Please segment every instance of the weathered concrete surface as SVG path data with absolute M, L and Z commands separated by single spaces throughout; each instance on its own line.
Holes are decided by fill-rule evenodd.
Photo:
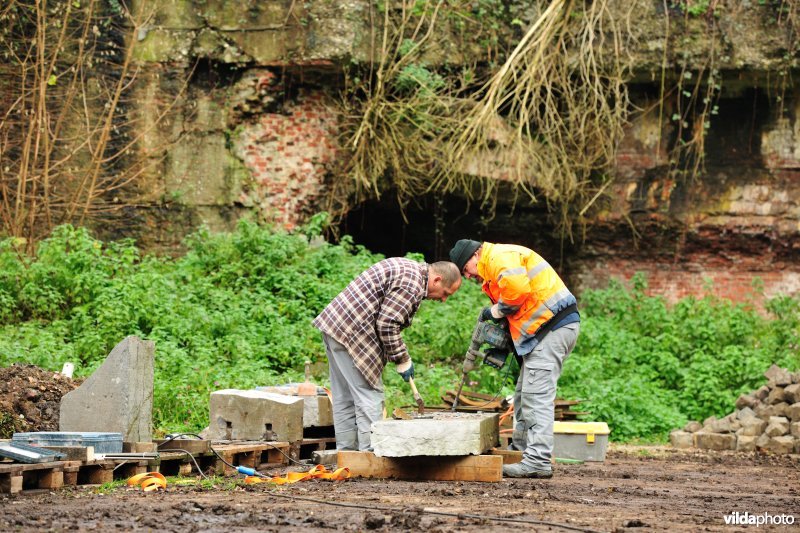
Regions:
M 303 436 L 303 416 L 304 402 L 302 398 L 254 390 L 227 389 L 211 393 L 209 404 L 209 438 L 223 440 L 274 440 L 292 442 L 300 441 Z
M 382 420 L 373 424 L 371 440 L 375 455 L 379 457 L 432 456 L 448 456 L 479 455 L 499 444 L 498 414 L 456 413 L 442 412 L 408 420 Z
M 121 433 L 125 442 L 148 442 L 152 440 L 152 415 L 155 343 L 151 341 L 143 341 L 134 336 L 129 336 L 117 345 L 98 369 L 77 389 L 64 396 L 61 401 L 59 431 L 88 431 Z
M 333 426 L 332 404 L 327 394 L 305 395 L 297 395 L 297 384 L 293 384 L 274 386 L 262 386 L 256 387 L 256 390 L 270 393 L 287 395 L 303 399 L 304 404 L 303 415 L 303 428 Z

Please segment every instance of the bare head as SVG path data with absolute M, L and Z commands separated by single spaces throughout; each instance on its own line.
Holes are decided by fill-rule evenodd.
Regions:
M 434 262 L 429 266 L 428 283 L 428 293 L 426 298 L 443 302 L 450 296 L 456 292 L 461 284 L 461 276 L 457 267 L 454 263 L 447 261 Z

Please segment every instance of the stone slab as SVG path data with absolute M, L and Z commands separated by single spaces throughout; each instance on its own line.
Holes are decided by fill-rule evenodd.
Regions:
M 674 447 L 681 449 L 691 448 L 693 445 L 693 433 L 685 431 L 676 430 L 671 432 L 669 436 L 671 445 Z
M 499 441 L 498 414 L 438 412 L 416 417 L 410 420 L 384 420 L 376 422 L 372 425 L 371 440 L 375 455 L 379 457 L 448 456 L 480 455 L 498 445 Z
M 296 396 L 304 400 L 303 423 L 303 428 L 316 427 L 324 427 L 333 426 L 333 420 L 332 405 L 330 399 L 321 387 L 316 388 L 322 390 L 322 394 L 310 395 L 298 395 L 298 383 L 292 383 L 290 384 L 275 386 L 262 386 L 256 387 L 256 390 L 266 392 Z
M 144 341 L 134 336 L 128 336 L 114 348 L 101 365 L 81 386 L 62 397 L 60 407 L 59 430 L 65 432 L 98 432 L 121 433 L 123 442 L 152 442 L 152 416 L 155 344 L 151 341 Z
M 226 389 L 211 393 L 209 404 L 210 419 L 208 438 L 212 440 L 273 440 L 295 442 L 303 439 L 303 422 L 304 400 L 298 397 L 253 390 Z
M 736 446 L 736 435 L 709 433 L 702 431 L 693 434 L 695 446 L 702 449 L 715 450 L 719 451 L 726 450 L 734 450 Z

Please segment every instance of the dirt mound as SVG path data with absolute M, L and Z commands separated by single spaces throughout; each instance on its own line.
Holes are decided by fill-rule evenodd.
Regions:
M 59 407 L 62 396 L 78 387 L 82 380 L 74 380 L 61 374 L 48 371 L 32 365 L 16 364 L 0 369 L 0 438 L 10 438 L 14 432 L 35 431 L 58 431 L 59 419 Z

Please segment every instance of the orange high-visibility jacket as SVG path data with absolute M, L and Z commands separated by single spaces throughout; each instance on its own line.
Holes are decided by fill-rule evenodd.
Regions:
M 569 307 L 575 310 L 576 299 L 552 267 L 540 256 L 530 249 L 517 245 L 495 244 L 484 242 L 480 258 L 477 265 L 477 271 L 484 281 L 482 290 L 507 318 L 512 338 L 518 355 L 530 353 L 541 340 L 534 336 L 549 321 L 560 312 L 570 312 Z

